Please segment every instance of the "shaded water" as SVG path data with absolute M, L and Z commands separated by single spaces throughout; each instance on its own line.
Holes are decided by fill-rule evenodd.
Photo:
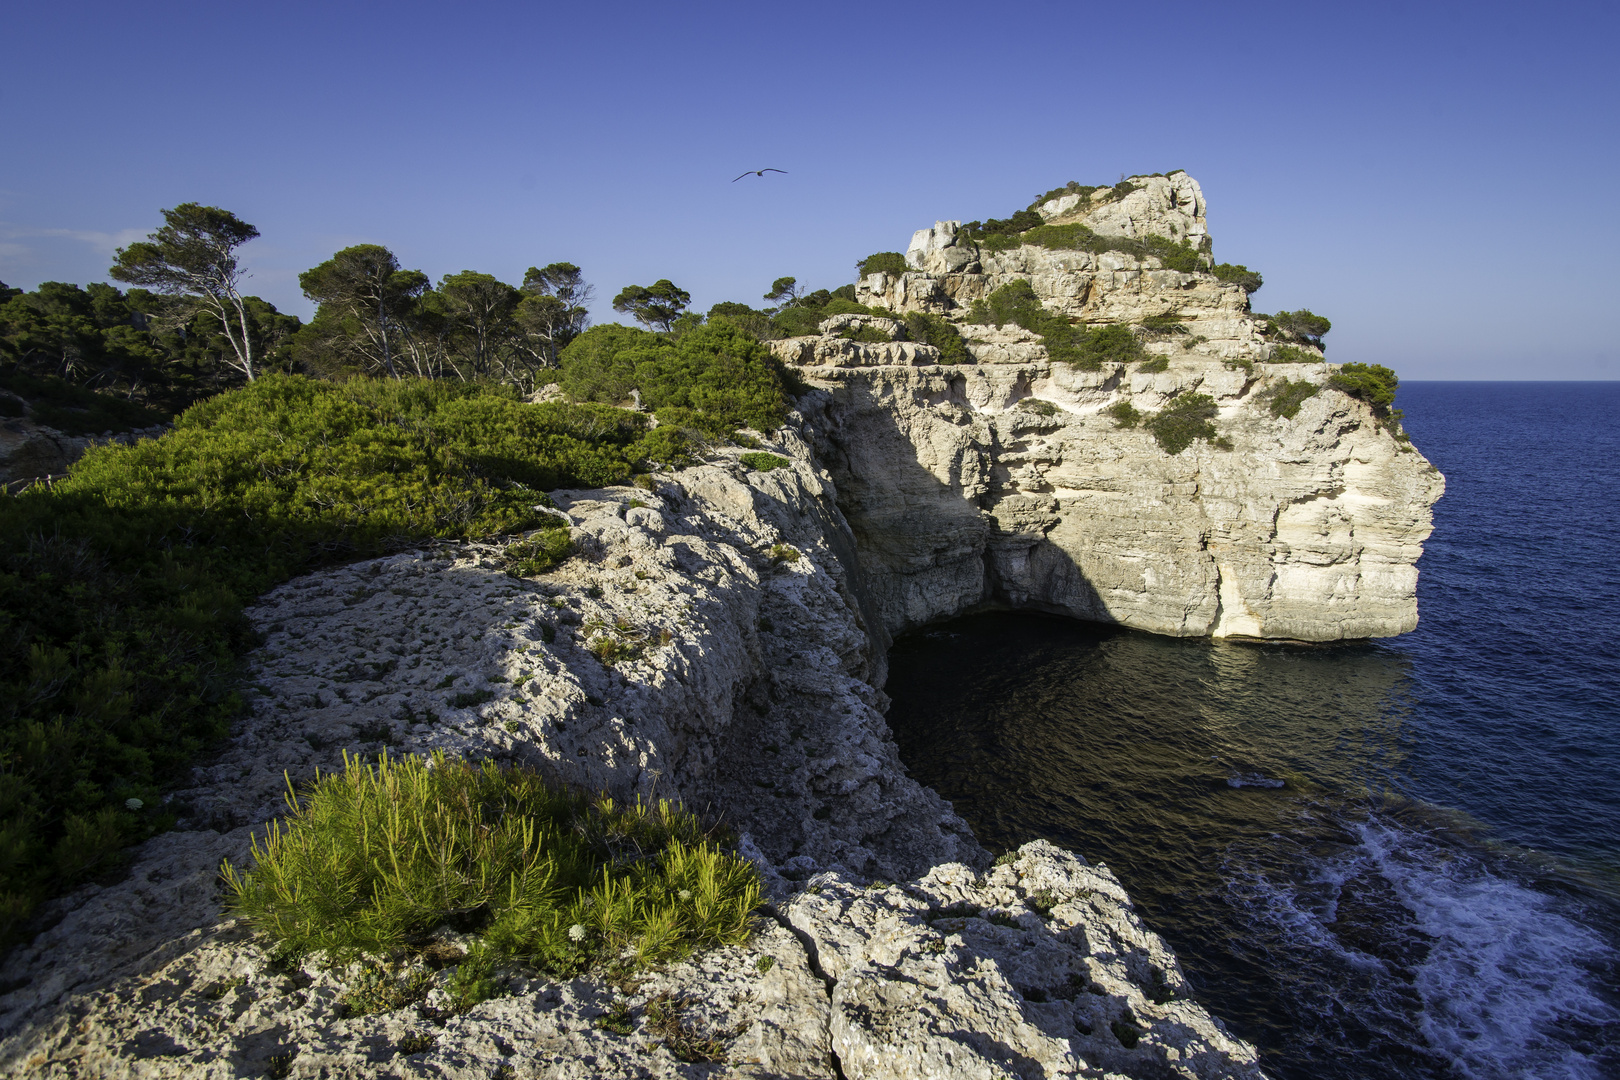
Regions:
M 1609 513 L 1620 495 L 1620 385 L 1418 384 L 1401 392 L 1414 440 L 1449 477 L 1420 576 L 1421 629 L 1397 640 L 1308 650 L 1182 641 L 1028 614 L 975 615 L 904 637 L 891 652 L 890 722 L 912 774 L 946 795 L 992 849 L 1044 836 L 1115 869 L 1149 923 L 1173 944 L 1204 1001 L 1261 1050 L 1276 1077 L 1620 1077 L 1620 705 L 1620 658 L 1611 621 L 1620 572 Z

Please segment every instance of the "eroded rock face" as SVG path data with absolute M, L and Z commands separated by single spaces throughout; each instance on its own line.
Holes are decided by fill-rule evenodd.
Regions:
M 461 545 L 354 564 L 289 582 L 249 612 L 267 642 L 251 658 L 252 710 L 228 745 L 171 799 L 182 827 L 142 846 L 125 881 L 83 890 L 55 904 L 56 923 L 7 958 L 0 976 L 0 1072 L 49 1077 L 331 1076 L 693 1076 L 670 1017 L 715 1054 L 703 1075 L 829 1077 L 847 1052 L 846 1077 L 910 1076 L 952 1060 L 983 1076 L 1252 1076 L 1253 1054 L 1189 1000 L 1158 1007 L 1142 997 L 1149 966 L 1183 988 L 1173 957 L 1137 923 L 1112 876 L 1044 845 L 982 879 L 990 860 L 946 802 L 907 777 L 880 714 L 887 700 L 870 682 L 880 667 L 853 542 L 806 444 L 789 433 L 769 447 L 793 465 L 759 474 L 729 456 L 638 489 L 556 493 L 580 554 L 550 575 L 523 580 L 506 576 L 492 545 Z M 343 752 L 376 753 L 435 751 L 526 762 L 563 781 L 625 794 L 674 795 L 733 824 L 774 897 L 747 946 L 712 951 L 625 986 L 589 978 L 560 983 L 512 972 L 506 994 L 458 1015 L 444 1009 L 446 970 L 429 974 L 418 1000 L 371 1016 L 349 1016 L 340 1005 L 359 969 L 279 969 L 222 907 L 218 864 L 247 865 L 249 839 L 282 809 L 282 792 L 340 764 Z M 912 954 L 933 985 L 928 1026 L 872 1027 L 875 1002 L 910 985 L 886 986 L 885 958 Z M 608 665 L 590 648 L 607 639 L 633 651 Z M 1189 1069 L 1166 1074 L 1168 1046 Z M 867 889 L 874 878 L 910 885 Z
M 898 311 L 929 310 L 962 320 L 973 301 L 1014 280 L 1028 280 L 1047 310 L 1084 324 L 1169 322 L 1170 330 L 1139 330 L 1151 363 L 1082 370 L 1049 359 L 1039 336 L 1013 326 L 959 325 L 975 364 L 944 367 L 920 357 L 890 358 L 902 341 L 866 351 L 828 335 L 773 343 L 777 353 L 825 392 L 805 406 L 817 451 L 837 488 L 876 607 L 887 635 L 982 606 L 1029 607 L 1171 635 L 1331 641 L 1403 634 L 1416 626 L 1416 567 L 1444 477 L 1365 404 L 1329 386 L 1332 368 L 1314 345 L 1282 342 L 1250 314 L 1246 292 L 1209 274 L 1164 270 L 1156 258 L 1024 246 L 998 253 L 973 245 L 951 221 L 915 233 L 908 255 L 914 273 L 869 276 L 858 288 L 861 301 Z M 1039 208 L 1050 223 L 1082 222 L 1102 236 L 1161 236 L 1201 244 L 1207 236 L 1202 193 L 1184 172 L 1133 180 L 1139 187 L 1120 201 L 1064 195 Z M 1123 427 L 1109 411 L 1126 406 L 1150 416 L 1195 393 L 1214 399 L 1217 442 L 1199 440 L 1177 454 L 1166 452 L 1144 426 Z M 1272 413 L 1272 397 L 1288 382 L 1315 388 L 1292 418 Z

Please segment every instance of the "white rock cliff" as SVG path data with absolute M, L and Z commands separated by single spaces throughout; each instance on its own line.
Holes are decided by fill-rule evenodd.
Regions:
M 40 934 L 0 965 L 0 1073 L 38 1077 L 717 1076 L 861 1077 L 1261 1077 L 1255 1053 L 1192 998 L 1183 972 L 1108 870 L 1039 841 L 994 864 L 946 802 L 908 777 L 883 720 L 885 651 L 897 632 L 984 606 L 1029 607 L 1176 635 L 1331 640 L 1399 633 L 1415 626 L 1415 565 L 1443 479 L 1360 402 L 1328 387 L 1325 362 L 1277 364 L 1241 290 L 1213 279 L 1080 252 L 978 252 L 945 222 L 913 239 L 910 274 L 862 281 L 864 296 L 893 310 L 955 313 L 1009 279 L 1025 277 L 1051 310 L 1094 322 L 1174 314 L 1196 333 L 1151 344 L 1166 370 L 1078 371 L 1050 361 L 1035 336 L 1013 328 L 963 327 L 976 363 L 942 367 L 932 345 L 842 339 L 857 324 L 899 337 L 897 321 L 833 319 L 819 336 L 775 343 L 809 382 L 789 425 L 765 441 L 789 466 L 759 473 L 731 449 L 639 488 L 554 493 L 579 555 L 543 578 L 508 578 L 495 545 L 460 545 L 360 563 L 288 582 L 249 612 L 266 643 L 251 656 L 252 707 L 229 742 L 170 801 L 182 824 L 139 848 L 128 878 L 56 901 Z M 219 861 L 244 862 L 249 839 L 282 810 L 282 792 L 356 752 L 435 750 L 530 764 L 560 781 L 626 794 L 670 795 L 737 828 L 772 897 L 750 942 L 673 965 L 636 984 L 512 976 L 506 994 L 454 1016 L 426 999 L 381 1015 L 346 1017 L 337 1003 L 353 969 L 277 968 L 220 905 Z M 1050 221 L 1082 218 L 1106 235 L 1205 236 L 1203 196 L 1189 176 L 1173 173 L 1112 202 L 1063 195 L 1042 207 Z M 1147 413 L 1193 391 L 1214 398 L 1222 447 L 1203 440 L 1174 456 L 1102 410 L 1124 401 Z M 724 1049 L 719 1061 L 693 1064 L 651 1018 L 654 1003 Z M 1285 376 L 1321 387 L 1291 419 L 1272 416 L 1263 393 Z M 609 665 L 587 646 L 610 635 L 632 650 Z

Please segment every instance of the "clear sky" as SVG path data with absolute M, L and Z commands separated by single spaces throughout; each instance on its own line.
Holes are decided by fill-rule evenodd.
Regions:
M 243 250 L 255 293 L 307 318 L 296 275 L 351 243 L 380 242 L 431 276 L 478 269 L 517 283 L 527 266 L 573 260 L 597 287 L 596 317 L 615 318 L 606 302 L 622 285 L 671 278 L 703 309 L 723 298 L 755 303 L 780 274 L 817 288 L 853 281 L 853 263 L 875 250 L 904 250 L 911 232 L 938 219 L 1005 216 L 1050 187 L 1184 167 L 1204 185 L 1217 257 L 1264 273 L 1256 310 L 1308 308 L 1333 319 L 1329 358 L 1391 364 L 1406 378 L 1620 378 L 1618 172 L 1620 5 L 1588 3 L 747 3 L 92 3 L 11 3 L 0 26 L 0 279 L 14 286 L 106 280 L 111 251 L 156 227 L 160 208 L 191 200 L 232 209 L 264 234 Z M 767 166 L 788 171 L 733 183 L 739 171 Z

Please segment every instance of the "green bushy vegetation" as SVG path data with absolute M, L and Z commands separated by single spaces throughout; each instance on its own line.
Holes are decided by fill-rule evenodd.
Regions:
M 509 574 L 515 577 L 528 577 L 547 573 L 559 566 L 572 554 L 573 548 L 568 527 L 560 525 L 543 529 L 524 539 L 506 547 L 503 553 Z
M 1304 402 L 1319 392 L 1319 386 L 1305 380 L 1292 381 L 1284 378 L 1263 392 L 1262 396 L 1269 399 L 1269 411 L 1273 417 L 1293 419 Z
M 1327 318 L 1316 315 L 1307 309 L 1295 311 L 1281 311 L 1271 316 L 1255 316 L 1269 321 L 1271 333 L 1286 340 L 1308 344 L 1320 349 L 1324 347 L 1322 339 L 1331 329 L 1331 323 Z
M 1192 393 L 1176 398 L 1167 408 L 1146 418 L 1143 423 L 1150 430 L 1161 449 L 1172 455 L 1179 454 L 1197 439 L 1204 439 L 1213 443 L 1218 443 L 1218 435 L 1211 421 L 1218 414 L 1215 400 L 1208 395 Z
M 326 563 L 389 552 L 431 538 L 466 538 L 522 532 L 557 521 L 534 508 L 552 487 L 618 484 L 666 449 L 640 415 L 596 404 L 523 404 L 511 388 L 440 381 L 352 381 L 336 385 L 295 376 L 262 376 L 251 384 L 194 406 L 160 439 L 92 450 L 58 484 L 0 497 L 0 728 L 0 940 L 10 942 L 38 899 L 112 865 L 122 844 L 168 826 L 159 802 L 162 788 L 227 727 L 240 704 L 234 694 L 235 656 L 253 644 L 241 606 L 278 582 Z
M 1383 365 L 1355 363 L 1347 363 L 1339 366 L 1329 380 L 1329 385 L 1367 403 L 1382 426 L 1391 433 L 1404 440 L 1401 428 L 1403 412 L 1393 407 L 1398 387 L 1398 378 L 1393 370 Z
M 789 466 L 790 462 L 786 459 L 777 455 L 766 452 L 753 452 L 740 455 L 739 460 L 751 469 L 762 472 L 770 472 L 776 469 Z
M 1115 421 L 1116 428 L 1134 428 L 1142 421 L 1143 415 L 1130 401 L 1118 401 L 1103 411 Z
M 343 772 L 320 777 L 303 795 L 288 792 L 290 814 L 253 847 L 254 866 L 244 874 L 227 864 L 223 869 L 234 910 L 273 942 L 278 955 L 296 959 L 321 950 L 337 961 L 423 947 L 429 933 L 448 922 L 476 938 L 465 964 L 484 983 L 496 961 L 515 961 L 561 977 L 598 965 L 635 969 L 684 956 L 695 948 L 743 942 L 749 935 L 748 918 L 761 896 L 758 874 L 747 860 L 729 852 L 694 817 L 668 801 L 628 804 L 559 790 L 528 768 L 450 759 L 437 753 L 430 762 L 410 757 L 367 764 L 347 758 Z
M 1060 410 L 1055 403 L 1041 399 L 1031 397 L 1021 399 L 1014 408 L 1030 412 L 1042 417 L 1051 417 L 1057 414 Z
M 1146 373 L 1160 373 L 1169 369 L 1169 356 L 1161 355 L 1150 355 L 1140 363 L 1137 370 Z
M 1251 295 L 1259 291 L 1263 284 L 1263 277 L 1259 272 L 1250 270 L 1246 266 L 1239 264 L 1221 263 L 1214 266 L 1212 270 L 1216 277 L 1223 282 L 1239 285 Z
M 955 325 L 945 318 L 928 313 L 910 312 L 904 316 L 905 335 L 912 341 L 933 346 L 940 350 L 940 363 L 947 365 L 971 363 L 972 357 Z
M 1017 279 L 974 302 L 967 317 L 969 323 L 984 325 L 1018 325 L 1039 335 L 1052 360 L 1065 362 L 1083 370 L 1099 370 L 1105 363 L 1126 363 L 1140 361 L 1146 356 L 1138 337 L 1128 326 L 1114 325 L 1091 328 L 1077 327 L 1044 309 L 1028 280 Z
M 899 276 L 909 271 L 910 268 L 903 253 L 895 252 L 880 252 L 868 256 L 857 264 L 858 276 L 863 277 L 876 273 L 884 273 L 894 276 Z
M 729 317 L 718 317 L 674 340 L 666 336 L 615 324 L 592 327 L 562 351 L 559 383 L 572 400 L 620 404 L 630 402 L 632 390 L 640 393 L 642 407 L 652 411 L 661 425 L 649 435 L 672 440 L 682 428 L 725 439 L 737 428 L 748 427 L 763 431 L 775 430 L 785 421 L 785 385 L 781 367 L 759 340 Z
M 94 391 L 52 375 L 32 375 L 12 368 L 0 370 L 0 389 L 16 396 L 0 398 L 9 415 L 23 416 L 71 435 L 94 435 L 109 431 L 123 431 L 163 424 L 171 418 L 169 413 L 128 398 Z
M 1293 345 L 1271 345 L 1265 362 L 1274 363 L 1323 363 L 1323 357 L 1317 354 Z

